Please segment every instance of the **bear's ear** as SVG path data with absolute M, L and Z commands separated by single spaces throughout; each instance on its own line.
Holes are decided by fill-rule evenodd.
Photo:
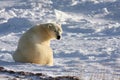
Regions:
M 52 29 L 53 25 L 52 24 L 48 24 L 48 28 L 51 29 Z
M 48 24 L 48 27 L 51 31 L 55 31 L 54 25 L 52 24 Z

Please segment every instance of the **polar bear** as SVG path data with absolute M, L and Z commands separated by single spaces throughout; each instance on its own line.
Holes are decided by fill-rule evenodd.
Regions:
M 62 32 L 62 28 L 61 25 L 54 23 L 47 23 L 43 24 L 37 25 L 31 28 L 23 34 L 18 43 L 18 46 L 14 54 L 13 55 L 13 59 L 17 62 L 32 63 L 40 64 L 43 65 L 47 65 L 52 66 L 53 64 L 53 52 L 50 46 L 50 40 L 54 39 L 58 39 L 58 41 L 61 37 Z

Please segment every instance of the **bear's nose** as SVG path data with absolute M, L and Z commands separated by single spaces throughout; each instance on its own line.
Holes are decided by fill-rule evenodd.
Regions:
M 57 39 L 60 40 L 61 36 L 59 35 L 58 34 Z

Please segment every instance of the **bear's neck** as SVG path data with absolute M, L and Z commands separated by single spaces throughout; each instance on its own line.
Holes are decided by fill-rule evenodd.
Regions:
M 45 46 L 50 46 L 50 39 L 44 36 L 40 35 L 34 35 L 33 39 L 34 41 L 32 42 L 35 42 L 36 44 L 47 45 Z
M 50 40 L 48 41 L 44 41 L 40 42 L 41 45 L 50 46 Z
M 50 44 L 51 36 L 49 35 L 47 30 L 43 27 L 38 27 L 38 29 L 37 27 L 35 31 L 34 29 L 35 36 L 34 34 L 34 39 L 36 43 L 44 45 L 50 46 Z

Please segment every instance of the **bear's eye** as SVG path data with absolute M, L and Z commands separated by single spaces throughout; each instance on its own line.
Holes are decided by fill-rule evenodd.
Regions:
M 53 31 L 56 32 L 58 31 L 54 29 Z

